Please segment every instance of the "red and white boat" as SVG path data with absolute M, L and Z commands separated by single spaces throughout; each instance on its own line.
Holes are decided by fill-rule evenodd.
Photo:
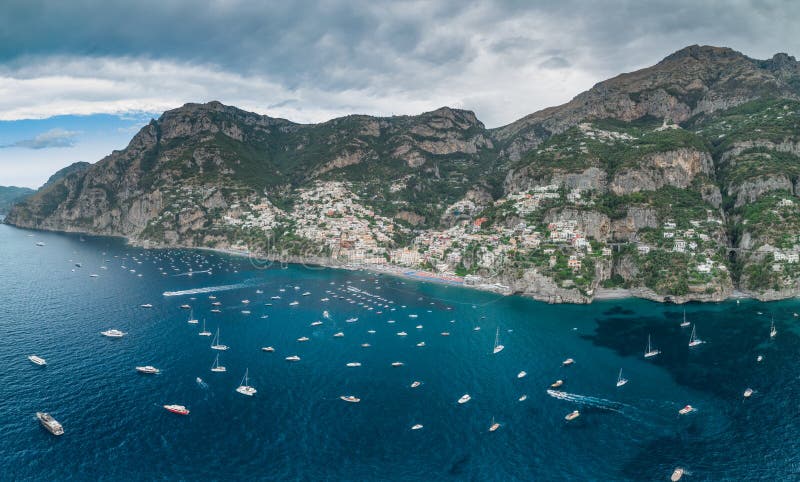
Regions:
M 682 415 L 690 413 L 696 410 L 695 409 L 695 408 L 690 405 L 686 405 L 686 406 L 679 410 L 679 414 Z
M 164 408 L 170 412 L 181 415 L 187 415 L 191 412 L 184 406 L 180 405 L 164 405 Z

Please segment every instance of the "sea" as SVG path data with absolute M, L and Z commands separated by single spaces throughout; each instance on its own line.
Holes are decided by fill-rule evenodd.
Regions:
M 598 301 L 588 305 L 551 305 L 516 296 L 507 297 L 466 288 L 358 271 L 275 264 L 203 250 L 149 250 L 132 247 L 120 239 L 34 231 L 0 225 L 0 367 L 0 476 L 1 480 L 243 480 L 454 481 L 667 480 L 678 466 L 685 470 L 684 480 L 797 480 L 800 476 L 800 304 L 796 300 L 768 303 L 747 300 L 680 306 L 631 299 Z M 65 434 L 57 438 L 43 429 L 34 417 L 37 411 L 48 412 L 64 425 Z M 251 397 L 235 392 L 246 372 L 257 393 Z M 198 335 L 204 324 L 229 350 L 211 350 L 211 337 Z M 703 344 L 689 348 L 691 327 L 680 327 L 685 313 Z M 166 404 L 182 404 L 191 412 L 185 417 L 164 410 Z M 643 358 L 649 335 L 660 356 Z M 158 375 L 137 374 L 135 366 L 157 366 Z M 100 333 L 113 327 L 127 334 L 118 340 Z M 45 368 L 29 362 L 31 353 L 47 359 Z M 218 353 L 224 374 L 209 371 Z M 581 416 L 569 422 L 564 417 L 577 409 Z M 619 370 L 629 383 L 617 388 Z M 361 400 L 357 404 L 341 400 L 348 394 Z M 695 410 L 683 416 L 678 411 L 688 404 Z M 493 354 L 496 341 L 505 348 Z M 773 319 L 777 335 L 769 337 Z

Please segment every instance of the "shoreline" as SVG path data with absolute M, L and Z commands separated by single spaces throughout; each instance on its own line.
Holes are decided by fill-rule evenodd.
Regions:
M 466 278 L 449 275 L 443 275 L 401 266 L 391 265 L 355 264 L 334 262 L 329 258 L 318 257 L 312 258 L 291 257 L 287 259 L 272 259 L 247 251 L 225 248 L 194 246 L 153 244 L 147 241 L 141 242 L 126 236 L 94 233 L 82 231 L 52 230 L 17 226 L 6 222 L 2 219 L 0 223 L 20 229 L 56 233 L 72 234 L 123 239 L 127 245 L 144 249 L 180 249 L 203 250 L 240 257 L 245 257 L 273 264 L 291 264 L 352 271 L 361 270 L 377 274 L 384 274 L 404 279 L 461 287 L 506 296 L 518 296 L 536 300 L 535 295 L 514 291 L 510 287 L 497 283 L 486 282 L 482 283 L 469 283 Z M 667 295 L 662 299 L 656 299 L 645 294 L 646 288 L 602 288 L 598 286 L 587 303 L 574 303 L 559 301 L 540 301 L 558 304 L 590 304 L 596 301 L 602 301 L 628 299 L 641 299 L 664 304 L 705 303 L 711 302 L 716 303 L 734 300 L 750 299 L 762 302 L 787 300 L 800 297 L 798 294 L 788 294 L 784 296 L 773 296 L 762 299 L 757 296 L 734 289 L 729 295 L 722 299 L 685 299 L 677 303 L 674 298 Z M 637 292 L 643 293 L 637 296 Z

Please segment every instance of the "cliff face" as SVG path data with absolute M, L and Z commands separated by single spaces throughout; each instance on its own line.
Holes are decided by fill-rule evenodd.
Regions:
M 656 65 L 604 81 L 564 105 L 539 111 L 502 128 L 489 130 L 470 112 L 446 107 L 420 115 L 382 118 L 353 115 L 310 126 L 251 113 L 218 103 L 190 104 L 167 112 L 141 129 L 126 147 L 95 163 L 68 169 L 11 211 L 5 221 L 24 227 L 125 236 L 146 245 L 234 247 L 270 256 L 277 250 L 290 259 L 386 262 L 470 275 L 474 284 L 500 283 L 505 289 L 551 302 L 590 302 L 599 288 L 625 287 L 638 296 L 663 301 L 720 300 L 736 289 L 767 299 L 797 295 L 800 277 L 800 203 L 794 201 L 800 185 L 800 66 L 784 53 L 762 62 L 725 48 L 691 46 L 669 56 Z

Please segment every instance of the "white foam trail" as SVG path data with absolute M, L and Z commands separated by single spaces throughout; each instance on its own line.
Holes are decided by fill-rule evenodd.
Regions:
M 212 271 L 209 268 L 208 270 L 198 271 L 196 271 L 181 273 L 173 275 L 173 277 L 187 276 L 191 276 L 195 274 L 204 274 L 206 273 L 211 274 Z
M 589 396 L 548 389 L 547 394 L 555 398 L 579 404 L 602 409 L 609 410 L 622 413 L 620 409 L 626 407 L 626 405 L 620 402 Z
M 253 286 L 253 284 L 246 282 L 236 284 L 207 287 L 178 291 L 168 291 L 163 293 L 163 296 L 167 297 L 191 295 L 196 294 L 209 293 L 241 289 Z

